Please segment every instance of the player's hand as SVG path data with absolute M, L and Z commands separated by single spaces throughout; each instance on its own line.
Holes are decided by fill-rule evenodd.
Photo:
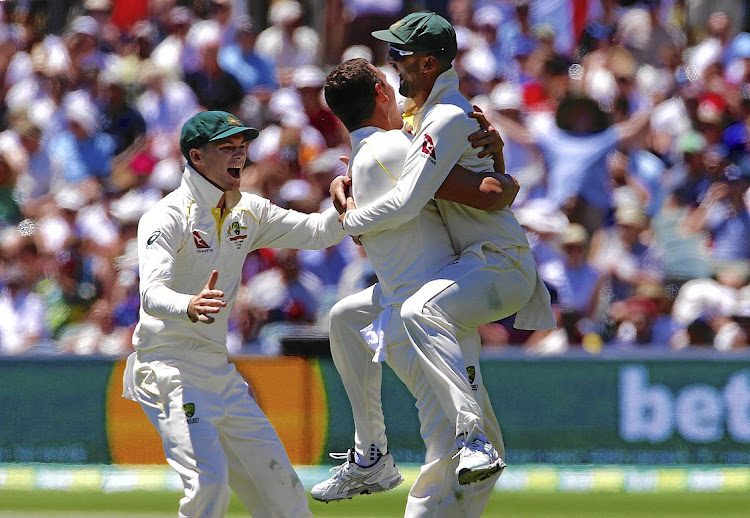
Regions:
M 218 278 L 218 270 L 213 270 L 203 290 L 192 298 L 189 303 L 187 312 L 189 317 L 192 322 L 199 322 L 209 324 L 213 323 L 215 320 L 210 314 L 219 312 L 222 308 L 226 306 L 226 302 L 221 300 L 224 296 L 224 291 L 215 289 L 216 282 Z
M 347 209 L 347 199 L 350 193 L 351 178 L 347 176 L 337 176 L 331 183 L 329 192 L 334 206 L 339 214 L 343 215 Z M 338 220 L 342 221 L 341 216 Z
M 352 210 L 356 209 L 356 205 L 352 197 L 348 197 L 346 201 L 346 211 Z M 360 236 L 350 236 L 356 245 L 362 246 L 361 239 L 360 241 Z M 346 212 L 339 215 L 339 220 L 343 227 Z
M 481 129 L 471 134 L 468 138 L 474 148 L 483 148 L 478 155 L 481 159 L 491 154 L 501 153 L 504 147 L 504 143 L 498 131 L 491 125 L 482 111 L 478 106 L 474 105 L 473 107 L 475 111 L 469 113 L 469 117 L 476 119 L 479 124 Z
M 346 213 L 346 212 L 356 209 L 356 206 L 352 197 L 351 196 L 347 196 L 344 203 L 345 211 L 343 212 L 340 211 L 339 220 L 343 225 Z
M 510 208 L 515 200 L 520 189 L 518 181 L 512 176 L 508 174 L 492 174 L 483 178 L 479 188 L 480 192 L 498 193 L 499 197 L 497 202 L 491 210 L 499 210 L 507 207 Z

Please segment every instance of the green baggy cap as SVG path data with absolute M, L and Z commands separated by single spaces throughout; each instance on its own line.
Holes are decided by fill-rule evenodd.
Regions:
M 242 132 L 245 140 L 255 139 L 259 134 L 257 129 L 243 125 L 237 117 L 225 111 L 204 111 L 195 115 L 185 122 L 181 130 L 180 147 L 183 156 L 188 160 L 190 149 L 203 147 L 206 143 L 229 137 Z
M 457 54 L 457 44 L 455 31 L 452 25 L 443 17 L 435 13 L 418 12 L 410 14 L 392 24 L 388 29 L 371 32 L 373 37 L 391 44 L 398 48 L 417 52 L 445 50 L 452 60 Z

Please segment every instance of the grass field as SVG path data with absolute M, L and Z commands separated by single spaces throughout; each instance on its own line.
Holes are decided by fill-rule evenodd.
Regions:
M 700 517 L 723 518 L 746 518 L 750 513 L 750 493 L 673 493 L 651 494 L 625 493 L 494 493 L 483 517 L 490 518 L 694 518 Z M 110 493 L 96 492 L 20 491 L 0 490 L 0 518 L 115 518 L 138 517 L 166 518 L 175 516 L 180 494 L 175 492 L 151 492 L 141 491 Z M 346 517 L 353 518 L 390 518 L 402 516 L 406 493 L 401 490 L 328 504 L 310 501 L 313 514 L 320 518 Z M 228 517 L 247 516 L 238 500 L 233 498 Z

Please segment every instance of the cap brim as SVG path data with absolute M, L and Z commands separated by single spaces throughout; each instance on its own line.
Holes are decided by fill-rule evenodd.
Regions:
M 398 39 L 390 30 L 386 29 L 384 30 L 380 30 L 371 32 L 371 34 L 374 38 L 391 43 L 399 45 L 405 45 L 404 41 Z
M 239 133 L 243 133 L 246 141 L 252 140 L 258 137 L 259 133 L 257 129 L 249 127 L 239 126 L 234 126 L 214 136 L 214 137 L 208 140 L 211 142 L 238 134 Z

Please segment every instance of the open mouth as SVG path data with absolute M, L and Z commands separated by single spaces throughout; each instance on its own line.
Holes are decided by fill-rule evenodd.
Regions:
M 241 168 L 239 167 L 229 167 L 227 170 L 230 175 L 231 176 L 236 179 L 239 179 L 240 175 Z

